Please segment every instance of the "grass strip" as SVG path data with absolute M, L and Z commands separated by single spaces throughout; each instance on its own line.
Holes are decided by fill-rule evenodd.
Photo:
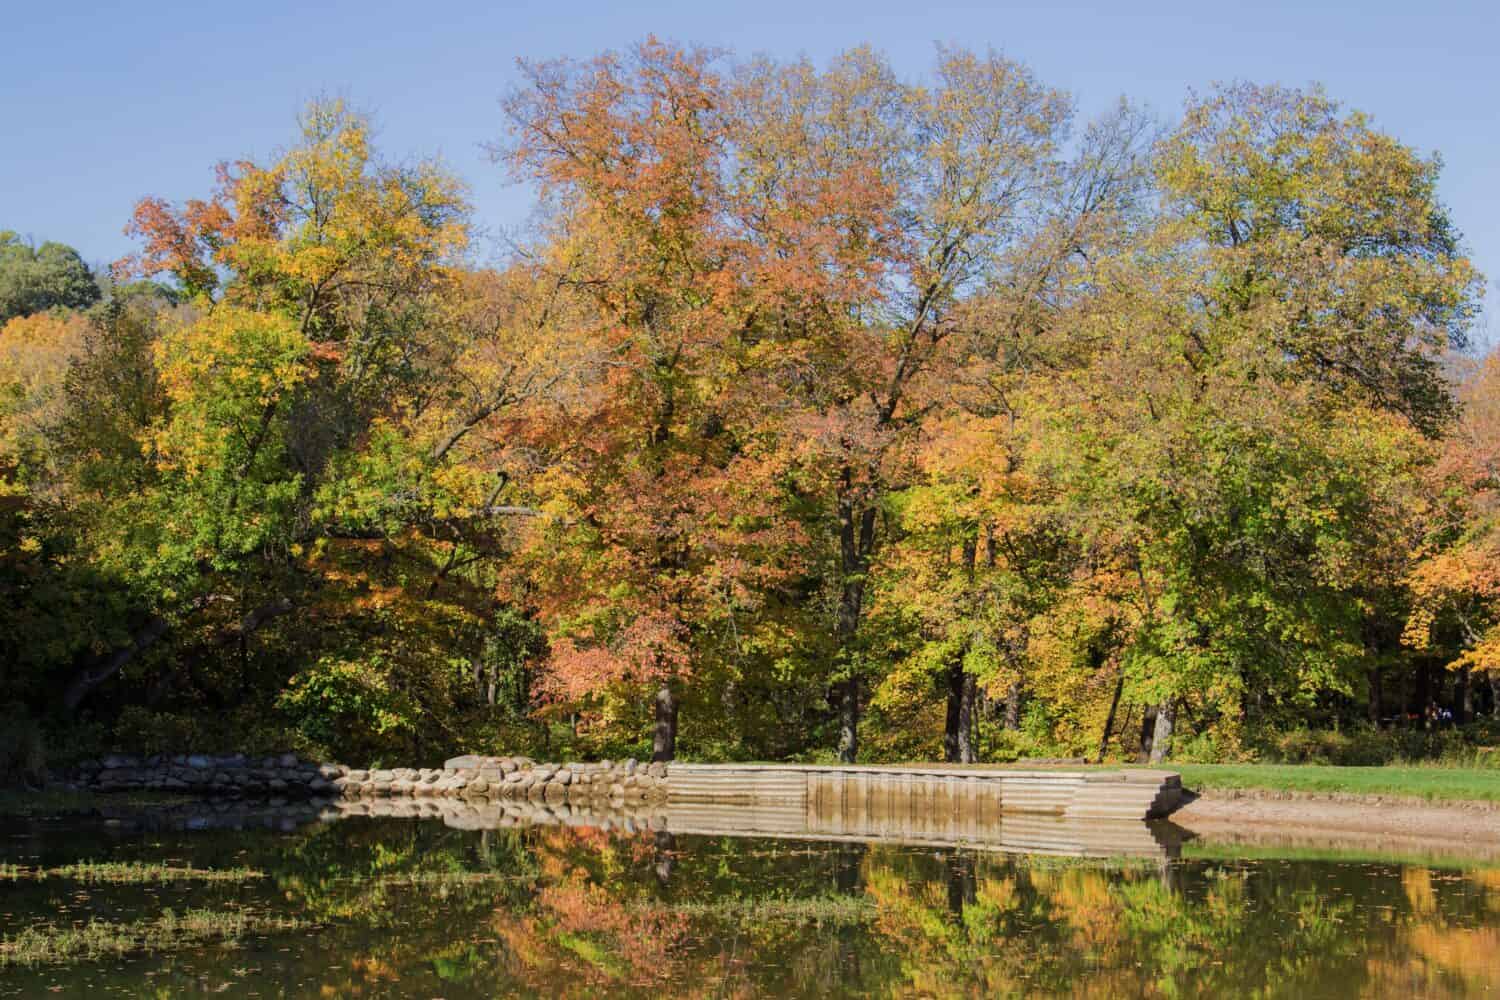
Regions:
M 133 953 L 163 951 L 189 947 L 211 941 L 235 942 L 245 935 L 285 932 L 306 928 L 309 923 L 295 918 L 261 915 L 243 910 L 216 911 L 198 909 L 178 915 L 169 909 L 156 919 L 127 922 L 92 921 L 81 926 L 60 927 L 53 925 L 26 928 L 16 934 L 0 938 L 0 966 L 55 964 L 125 956 Z
M 220 869 L 202 869 L 189 866 L 175 866 L 151 862 L 82 862 L 51 868 L 30 867 L 11 864 L 0 864 L 0 880 L 58 878 L 92 883 L 115 884 L 155 884 L 182 881 L 215 882 L 241 882 L 264 877 L 264 872 L 244 867 Z
M 1164 765 L 1180 773 L 1185 787 L 1198 792 L 1221 790 L 1259 790 L 1303 794 L 1409 798 L 1436 802 L 1445 801 L 1500 802 L 1500 769 L 1397 765 L 1362 767 L 1348 767 L 1321 765 L 1245 764 L 1170 764 Z

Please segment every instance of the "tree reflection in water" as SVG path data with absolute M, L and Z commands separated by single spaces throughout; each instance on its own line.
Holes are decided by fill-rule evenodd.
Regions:
M 49 865 L 106 857 L 117 862 L 171 859 L 200 867 L 249 866 L 267 875 L 246 884 L 92 885 L 85 901 L 64 879 L 11 879 L 2 884 L 9 936 L 26 926 L 78 923 L 106 912 L 112 920 L 149 918 L 165 907 L 245 907 L 317 922 L 317 932 L 228 948 L 167 950 L 123 961 L 44 967 L 0 966 L 0 995 L 36 996 L 47 987 L 136 990 L 146 974 L 158 988 L 213 988 L 231 996 L 285 989 L 287 995 L 386 996 L 756 996 L 1259 995 L 1277 997 L 1368 995 L 1464 996 L 1500 991 L 1500 869 L 1316 857 L 1110 861 L 1006 855 L 971 849 L 677 835 L 661 830 L 626 835 L 567 825 L 464 832 L 429 821 L 368 819 L 316 825 L 290 835 L 221 832 L 107 840 L 98 830 L 57 831 L 4 848 Z

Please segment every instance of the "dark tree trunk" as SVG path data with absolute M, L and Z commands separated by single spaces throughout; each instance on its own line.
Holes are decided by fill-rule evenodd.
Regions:
M 978 695 L 977 678 L 963 669 L 961 661 L 956 661 L 949 668 L 947 678 L 947 713 L 944 739 L 945 761 L 953 763 L 974 763 L 977 759 L 974 737 L 976 709 Z
M 1018 731 L 1020 727 L 1022 696 L 1022 686 L 1018 680 L 1007 689 L 1004 705 L 1003 727 L 1008 731 Z
M 958 762 L 967 764 L 976 762 L 977 756 L 974 739 L 975 721 L 975 705 L 977 689 L 977 679 L 972 673 L 964 672 L 962 675 L 959 705 L 957 737 Z
M 1110 737 L 1114 727 L 1125 681 L 1123 668 L 1116 684 L 1101 736 L 1097 754 L 1096 762 L 1102 764 L 1107 754 Z
M 1415 700 L 1414 713 L 1420 718 L 1425 718 L 1428 705 L 1434 701 L 1429 664 L 1423 663 L 1417 667 L 1416 676 L 1416 682 L 1414 686 L 1414 696 Z
M 857 759 L 860 712 L 860 689 L 855 644 L 861 618 L 865 584 L 875 537 L 877 510 L 873 504 L 860 497 L 855 487 L 853 470 L 846 465 L 841 471 L 838 501 L 841 587 L 835 632 L 842 667 L 849 673 L 838 685 L 840 724 L 839 757 L 842 762 L 851 763 Z
M 1138 755 L 1138 763 L 1146 763 L 1150 761 L 1152 753 L 1156 726 L 1157 706 L 1147 706 L 1144 711 L 1142 719 L 1140 738 L 1140 747 Z
M 1461 725 L 1472 721 L 1475 716 L 1474 707 L 1474 695 L 1471 668 L 1464 666 L 1459 672 L 1456 685 L 1454 714 L 1456 723 Z
M 1377 728 L 1381 728 L 1383 715 L 1383 693 L 1382 672 L 1377 665 L 1368 671 L 1368 703 L 1367 712 L 1370 723 Z
M 1175 701 L 1169 701 L 1158 707 L 1149 759 L 1152 764 L 1162 763 L 1170 754 L 1173 735 L 1175 728 L 1176 706 Z
M 840 698 L 840 731 L 838 752 L 840 761 L 847 763 L 855 763 L 858 753 L 858 731 L 861 707 L 860 702 L 859 678 L 852 675 L 839 684 Z
M 674 760 L 678 723 L 678 704 L 675 693 L 670 682 L 663 682 L 658 689 L 655 698 L 655 726 L 653 742 L 653 761 L 666 762 Z
M 69 684 L 64 693 L 62 703 L 65 714 L 71 716 L 90 693 L 106 680 L 114 676 L 138 655 L 156 644 L 169 631 L 166 619 L 154 618 L 133 635 L 129 645 L 79 671 Z
M 946 678 L 946 714 L 944 736 L 944 760 L 951 763 L 959 761 L 959 730 L 964 673 L 960 661 L 955 660 L 948 668 Z
M 841 595 L 837 625 L 838 644 L 844 668 L 849 675 L 835 683 L 835 695 L 840 722 L 838 753 L 841 762 L 851 763 L 856 760 L 858 752 L 858 729 L 860 713 L 858 677 L 854 661 L 853 640 L 857 629 L 862 597 L 863 580 L 846 582 Z
M 1500 670 L 1492 669 L 1489 674 L 1489 681 L 1491 692 L 1491 711 L 1492 717 L 1500 719 Z

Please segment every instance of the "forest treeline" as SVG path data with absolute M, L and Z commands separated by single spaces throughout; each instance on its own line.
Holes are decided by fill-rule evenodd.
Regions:
M 312 103 L 291 146 L 263 162 L 226 162 L 197 198 L 140 200 L 128 225 L 140 252 L 95 276 L 69 248 L 0 236 L 0 697 L 11 719 L 78 748 L 289 747 L 350 759 L 426 760 L 455 748 L 741 758 L 1242 757 L 1291 729 L 1400 725 L 1439 706 L 1464 721 L 1500 710 L 1500 361 L 1470 344 L 1483 286 L 1437 193 L 1440 166 L 1319 91 L 1238 84 L 1191 96 L 1178 119 L 1162 123 L 1128 104 L 1084 122 L 1070 97 L 1003 56 L 942 48 L 924 80 L 905 81 L 879 53 L 857 48 L 823 66 L 680 47 L 654 40 L 591 60 L 526 63 L 495 127 L 495 168 L 537 193 L 532 224 L 488 265 L 464 184 L 438 161 L 388 161 L 374 150 L 369 120 L 337 100 Z

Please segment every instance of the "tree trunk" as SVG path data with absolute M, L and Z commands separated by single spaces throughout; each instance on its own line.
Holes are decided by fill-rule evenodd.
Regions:
M 1022 692 L 1021 684 L 1018 680 L 1008 688 L 1005 699 L 1003 723 L 1004 729 L 1008 731 L 1018 731 L 1020 727 Z
M 840 650 L 843 654 L 844 666 L 850 673 L 836 685 L 839 703 L 840 729 L 838 752 L 840 761 L 852 764 L 858 757 L 858 729 L 860 717 L 860 687 L 853 646 L 862 606 L 864 581 L 862 575 L 851 579 L 846 579 L 840 601 L 837 629 Z
M 1157 706 L 1147 706 L 1143 713 L 1140 738 L 1140 747 L 1137 759 L 1137 763 L 1146 763 L 1151 760 L 1156 724 Z
M 961 709 L 964 681 L 964 673 L 960 660 L 956 659 L 947 669 L 946 684 L 947 688 L 945 728 L 944 735 L 944 760 L 951 763 L 960 761 L 959 733 Z
M 653 762 L 667 762 L 675 759 L 675 747 L 678 723 L 678 703 L 670 682 L 663 682 L 658 689 L 655 698 L 655 727 L 653 743 Z
M 1491 705 L 1491 711 L 1492 717 L 1500 719 L 1500 670 L 1491 669 L 1489 676 L 1489 680 L 1492 698 Z
M 1471 668 L 1466 666 L 1460 669 L 1455 691 L 1455 722 L 1460 725 L 1470 722 L 1475 717 L 1474 708 L 1474 695 Z
M 1382 674 L 1380 668 L 1376 666 L 1371 668 L 1368 674 L 1368 705 L 1367 712 L 1370 723 L 1378 729 L 1382 726 L 1383 708 L 1383 693 Z
M 949 668 L 947 678 L 947 709 L 944 739 L 945 761 L 952 763 L 974 763 L 977 759 L 974 735 L 975 731 L 978 695 L 977 678 L 971 673 L 964 670 L 961 661 L 955 661 Z
M 975 729 L 975 706 L 977 690 L 977 679 L 973 673 L 964 672 L 962 676 L 957 737 L 959 763 L 971 764 L 977 761 L 974 733 Z
M 1169 756 L 1175 725 L 1176 705 L 1174 701 L 1169 701 L 1158 708 L 1156 715 L 1155 726 L 1149 757 L 1150 763 L 1157 764 L 1162 763 Z
M 83 701 L 97 686 L 117 673 L 138 655 L 151 647 L 168 632 L 168 624 L 165 619 L 154 618 L 133 635 L 130 644 L 102 660 L 79 671 L 65 690 L 62 703 L 65 714 L 71 716 Z
M 873 550 L 877 511 L 873 505 L 858 503 L 853 484 L 853 470 L 845 466 L 841 473 L 838 507 L 839 514 L 840 562 L 842 585 L 835 629 L 838 651 L 848 675 L 839 685 L 840 717 L 839 760 L 852 764 L 858 756 L 858 728 L 860 716 L 860 684 L 854 646 L 862 613 L 863 596 L 870 555 Z
M 1122 668 L 1113 693 L 1111 702 L 1101 736 L 1096 759 L 1096 763 L 1102 764 L 1107 754 L 1110 737 L 1114 727 L 1124 686 L 1124 672 Z
M 858 729 L 860 718 L 860 706 L 859 681 L 858 676 L 852 675 L 840 684 L 841 699 L 840 710 L 840 734 L 838 751 L 840 762 L 851 763 L 856 762 L 858 751 Z

